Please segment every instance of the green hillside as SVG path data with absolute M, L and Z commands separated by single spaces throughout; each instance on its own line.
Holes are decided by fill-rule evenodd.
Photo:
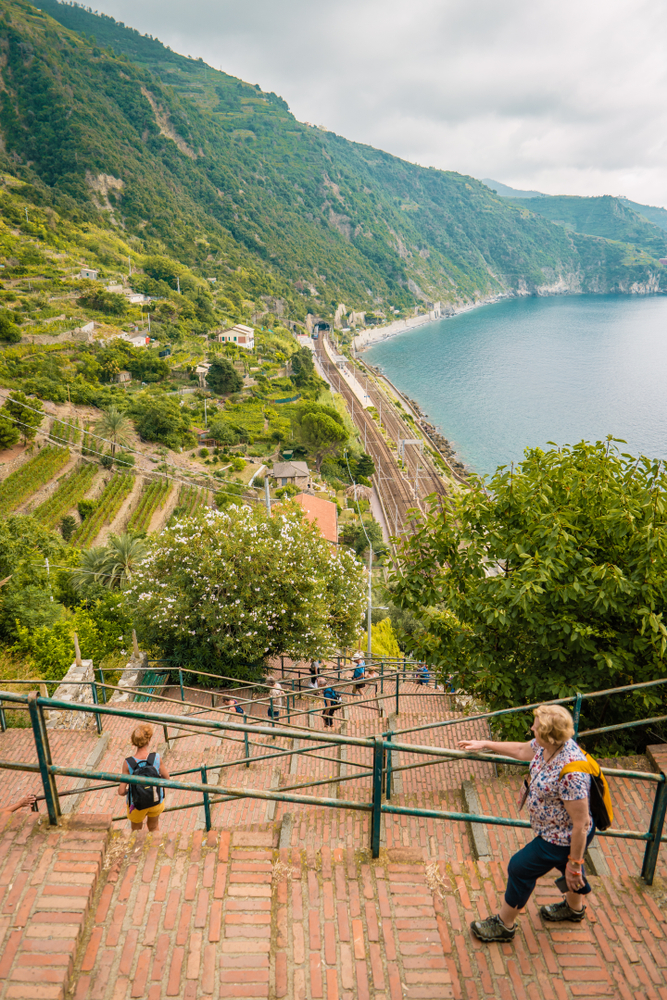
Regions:
M 641 216 L 661 229 L 667 231 L 667 209 L 661 207 L 644 205 L 622 198 L 620 200 L 623 205 L 627 206 Z
M 288 316 L 300 320 L 309 312 L 330 317 L 340 301 L 350 309 L 408 314 L 434 300 L 450 303 L 475 300 L 499 292 L 547 290 L 565 282 L 572 290 L 615 291 L 655 288 L 662 275 L 653 258 L 663 251 L 649 243 L 640 226 L 640 244 L 590 241 L 497 196 L 477 180 L 453 173 L 421 168 L 379 151 L 296 121 L 281 98 L 170 51 L 158 41 L 83 9 L 45 0 L 40 9 L 20 0 L 0 0 L 2 47 L 0 126 L 4 143 L 0 169 L 23 182 L 22 197 L 33 203 L 49 242 L 65 224 L 83 234 L 91 226 L 110 235 L 89 243 L 88 261 L 111 270 L 123 267 L 129 251 L 145 292 L 154 296 L 177 288 L 180 270 L 187 268 L 190 296 L 201 323 L 213 323 L 220 314 L 237 320 L 269 298 L 281 298 Z
M 541 216 L 577 232 L 632 244 L 643 249 L 652 256 L 661 257 L 667 255 L 667 233 L 643 216 L 634 207 L 619 198 L 610 196 L 592 197 L 562 196 L 552 196 L 547 198 L 513 199 L 514 203 L 520 205 Z

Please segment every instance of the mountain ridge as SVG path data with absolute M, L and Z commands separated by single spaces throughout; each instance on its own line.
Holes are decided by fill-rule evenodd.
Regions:
M 241 270 L 253 274 L 247 296 L 280 296 L 291 316 L 302 320 L 307 312 L 330 318 L 341 301 L 350 309 L 408 314 L 439 300 L 449 308 L 503 294 L 544 294 L 561 287 L 574 291 L 646 292 L 660 290 L 664 277 L 655 257 L 642 246 L 592 238 L 562 228 L 494 194 L 478 180 L 455 173 L 418 167 L 383 152 L 297 121 L 281 98 L 179 54 L 104 15 L 45 0 L 40 10 L 23 0 L 0 0 L 3 56 L 0 128 L 4 145 L 1 167 L 27 183 L 26 196 L 83 224 L 94 222 L 136 244 L 138 255 L 173 257 L 202 279 L 215 278 L 219 293 L 236 288 Z M 178 275 L 165 272 L 161 278 L 174 289 Z

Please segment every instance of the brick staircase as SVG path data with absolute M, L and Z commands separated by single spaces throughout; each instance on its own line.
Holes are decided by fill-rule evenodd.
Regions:
M 538 915 L 539 904 L 559 898 L 548 876 L 523 914 L 514 944 L 486 946 L 470 939 L 468 922 L 497 911 L 508 858 L 528 837 L 520 828 L 486 827 L 487 853 L 478 859 L 479 843 L 464 824 L 417 817 L 385 815 L 380 859 L 370 859 L 368 813 L 244 799 L 213 805 L 213 830 L 206 834 L 201 808 L 165 813 L 158 835 L 134 834 L 109 818 L 124 811 L 114 789 L 85 794 L 60 828 L 50 829 L 42 816 L 15 813 L 0 834 L 0 1000 L 102 1000 L 245 997 L 344 1000 L 423 1000 L 452 997 L 462 1000 L 561 1000 L 603 996 L 633 1000 L 667 1000 L 667 865 L 664 850 L 652 888 L 638 881 L 643 845 L 630 841 L 600 839 L 599 868 L 584 925 L 546 926 Z M 174 742 L 163 750 L 170 770 L 224 762 L 222 785 L 273 788 L 350 774 L 370 762 L 367 748 L 324 749 L 246 766 L 235 763 L 244 747 L 206 734 Z M 462 810 L 461 782 L 473 777 L 481 811 L 515 816 L 519 778 L 497 774 L 493 764 L 459 761 L 395 773 L 393 803 Z M 129 720 L 105 718 L 105 733 L 50 731 L 53 761 L 116 771 L 128 751 Z M 612 785 L 619 826 L 645 830 L 651 807 L 649 787 L 617 778 Z M 395 728 L 425 723 L 451 710 L 416 688 Z M 343 726 L 350 735 L 372 735 L 388 725 L 362 706 L 350 705 Z M 0 736 L 0 757 L 34 760 L 31 731 L 11 730 Z M 323 784 L 313 794 L 369 801 L 368 775 L 339 785 Z M 0 804 L 38 786 L 37 776 L 3 771 Z M 476 726 L 462 720 L 454 726 L 409 737 L 415 742 L 449 745 Z M 257 735 L 253 753 L 287 750 L 289 741 Z M 170 791 L 170 806 L 193 799 L 187 792 Z M 58 778 L 59 789 L 74 787 L 78 779 Z M 394 766 L 412 762 L 394 754 Z

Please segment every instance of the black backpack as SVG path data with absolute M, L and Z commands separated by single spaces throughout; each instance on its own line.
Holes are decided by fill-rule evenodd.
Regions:
M 129 797 L 130 807 L 139 810 L 147 809 L 162 802 L 163 789 L 158 786 L 135 784 L 129 784 Z M 138 761 L 132 757 L 125 759 L 131 774 L 140 771 L 143 776 L 153 778 L 160 777 L 159 770 L 154 766 L 156 754 L 151 752 L 146 760 Z

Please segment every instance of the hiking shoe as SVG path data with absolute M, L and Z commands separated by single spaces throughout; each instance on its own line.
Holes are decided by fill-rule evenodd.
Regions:
M 580 922 L 584 920 L 586 908 L 585 906 L 580 910 L 575 910 L 571 908 L 565 899 L 557 903 L 541 906 L 539 911 L 543 919 L 549 921 L 562 922 L 560 921 Z
M 502 942 L 513 940 L 516 930 L 516 926 L 509 928 L 503 923 L 498 914 L 481 921 L 473 921 L 470 925 L 471 930 L 475 937 L 482 941 L 489 942 L 497 941 Z

